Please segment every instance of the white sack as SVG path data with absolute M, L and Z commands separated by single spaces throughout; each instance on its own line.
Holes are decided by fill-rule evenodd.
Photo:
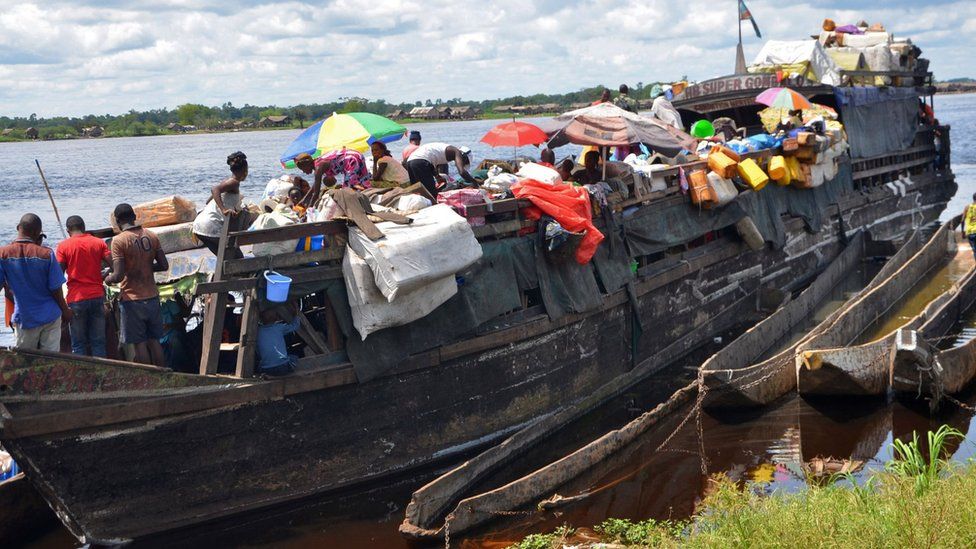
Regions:
M 522 165 L 516 174 L 518 177 L 535 180 L 544 183 L 552 185 L 563 183 L 558 172 L 551 168 L 534 163 L 529 162 Z
M 349 227 L 349 246 L 364 259 L 373 271 L 376 285 L 389 302 L 393 302 L 400 294 L 425 286 L 461 271 L 475 263 L 482 256 L 482 249 L 466 219 L 457 214 L 449 205 L 437 204 L 409 215 L 415 221 L 409 225 L 400 225 L 390 222 L 381 222 L 376 225 L 386 236 L 377 241 L 371 241 L 357 227 Z
M 402 292 L 394 302 L 390 303 L 375 284 L 372 271 L 367 263 L 351 248 L 347 247 L 343 262 L 343 274 L 347 290 L 353 323 L 364 341 L 369 334 L 379 330 L 406 324 L 426 316 L 457 293 L 457 284 L 454 274 L 448 275 L 427 285 L 408 292 Z
M 425 197 L 415 194 L 406 194 L 398 198 L 396 209 L 403 212 L 416 211 L 424 209 L 432 205 L 431 201 Z
M 840 70 L 836 63 L 827 55 L 822 45 L 815 39 L 804 40 L 786 41 L 771 40 L 766 42 L 750 67 L 750 73 L 754 67 L 759 68 L 793 64 L 808 63 L 813 73 L 820 83 L 835 86 L 840 86 L 841 82 Z
M 150 229 L 158 238 L 162 249 L 164 253 L 170 253 L 189 250 L 203 247 L 203 243 L 193 235 L 193 221 L 185 223 L 158 227 L 154 227 Z
M 280 227 L 295 224 L 298 220 L 297 216 L 286 205 L 278 205 L 275 210 L 269 213 L 263 213 L 257 217 L 248 230 L 257 230 Z M 266 256 L 293 252 L 296 250 L 298 239 L 293 240 L 259 243 L 252 245 L 251 252 L 256 256 Z

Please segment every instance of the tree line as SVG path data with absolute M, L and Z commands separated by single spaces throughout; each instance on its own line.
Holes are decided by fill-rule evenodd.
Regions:
M 4 131 L 0 138 L 21 139 L 28 137 L 28 128 L 34 128 L 39 139 L 71 138 L 83 135 L 86 128 L 100 127 L 103 136 L 138 136 L 157 135 L 171 132 L 167 127 L 174 124 L 184 127 L 191 126 L 201 130 L 231 129 L 234 122 L 244 122 L 249 126 L 268 116 L 288 116 L 293 127 L 304 127 L 307 123 L 325 118 L 335 112 L 369 112 L 385 116 L 397 109 L 408 110 L 417 106 L 475 106 L 490 114 L 496 105 L 527 106 L 553 103 L 566 106 L 576 103 L 590 102 L 598 98 L 606 87 L 601 85 L 561 94 L 519 95 L 489 100 L 473 101 L 460 98 L 432 98 L 396 104 L 384 100 L 355 97 L 343 97 L 333 102 L 317 104 L 303 104 L 287 107 L 246 105 L 238 107 L 228 101 L 218 107 L 192 103 L 182 104 L 173 109 L 162 108 L 143 111 L 132 110 L 120 115 L 105 114 L 101 115 L 90 114 L 82 117 L 39 117 L 35 114 L 25 117 L 0 116 L 0 130 Z M 639 82 L 632 90 L 631 95 L 637 99 L 646 99 L 652 86 Z

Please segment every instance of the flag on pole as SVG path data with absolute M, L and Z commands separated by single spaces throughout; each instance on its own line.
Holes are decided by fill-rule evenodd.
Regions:
M 757 24 L 749 9 L 748 9 L 743 0 L 739 0 L 739 21 L 747 20 L 751 22 L 757 37 L 761 39 L 761 34 Z

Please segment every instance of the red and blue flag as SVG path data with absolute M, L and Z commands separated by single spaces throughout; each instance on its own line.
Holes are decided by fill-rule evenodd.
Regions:
M 747 20 L 751 22 L 757 37 L 761 39 L 761 34 L 755 19 L 745 4 L 743 0 L 739 0 L 739 21 Z

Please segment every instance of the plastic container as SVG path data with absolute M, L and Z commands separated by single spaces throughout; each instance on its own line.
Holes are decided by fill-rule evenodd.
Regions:
M 708 178 L 704 170 L 697 170 L 690 173 L 688 177 L 690 198 L 693 204 L 705 206 L 706 204 L 716 202 L 716 198 L 709 184 Z
M 707 176 L 711 190 L 715 197 L 715 202 L 705 204 L 705 208 L 721 207 L 729 203 L 737 197 L 738 191 L 730 179 L 721 177 L 721 175 L 714 172 L 709 172 Z
M 731 178 L 736 172 L 736 168 L 737 162 L 722 152 L 713 149 L 707 158 L 707 164 L 709 169 L 724 178 Z
M 720 152 L 731 159 L 736 163 L 740 161 L 741 159 L 740 155 L 735 151 L 726 146 L 722 145 L 715 145 L 712 150 L 713 152 L 716 151 Z
M 775 155 L 770 158 L 768 166 L 768 175 L 777 182 L 777 184 L 785 186 L 791 182 L 790 173 L 783 156 Z
M 266 292 L 267 301 L 281 303 L 287 301 L 292 278 L 285 276 L 273 271 L 265 271 L 264 276 L 267 283 Z
M 321 235 L 305 237 L 298 240 L 295 251 L 299 252 L 302 251 L 314 251 L 323 249 L 324 245 L 324 236 Z
M 789 176 L 791 181 L 797 181 L 801 179 L 803 175 L 800 162 L 797 158 L 793 157 L 785 157 L 784 159 L 786 164 Z
M 700 139 L 706 139 L 715 135 L 715 130 L 713 125 L 710 121 L 702 119 L 697 121 L 692 125 L 690 134 Z
M 764 172 L 752 158 L 746 158 L 737 165 L 738 172 L 740 176 L 754 191 L 758 191 L 765 187 L 769 180 L 768 175 Z

